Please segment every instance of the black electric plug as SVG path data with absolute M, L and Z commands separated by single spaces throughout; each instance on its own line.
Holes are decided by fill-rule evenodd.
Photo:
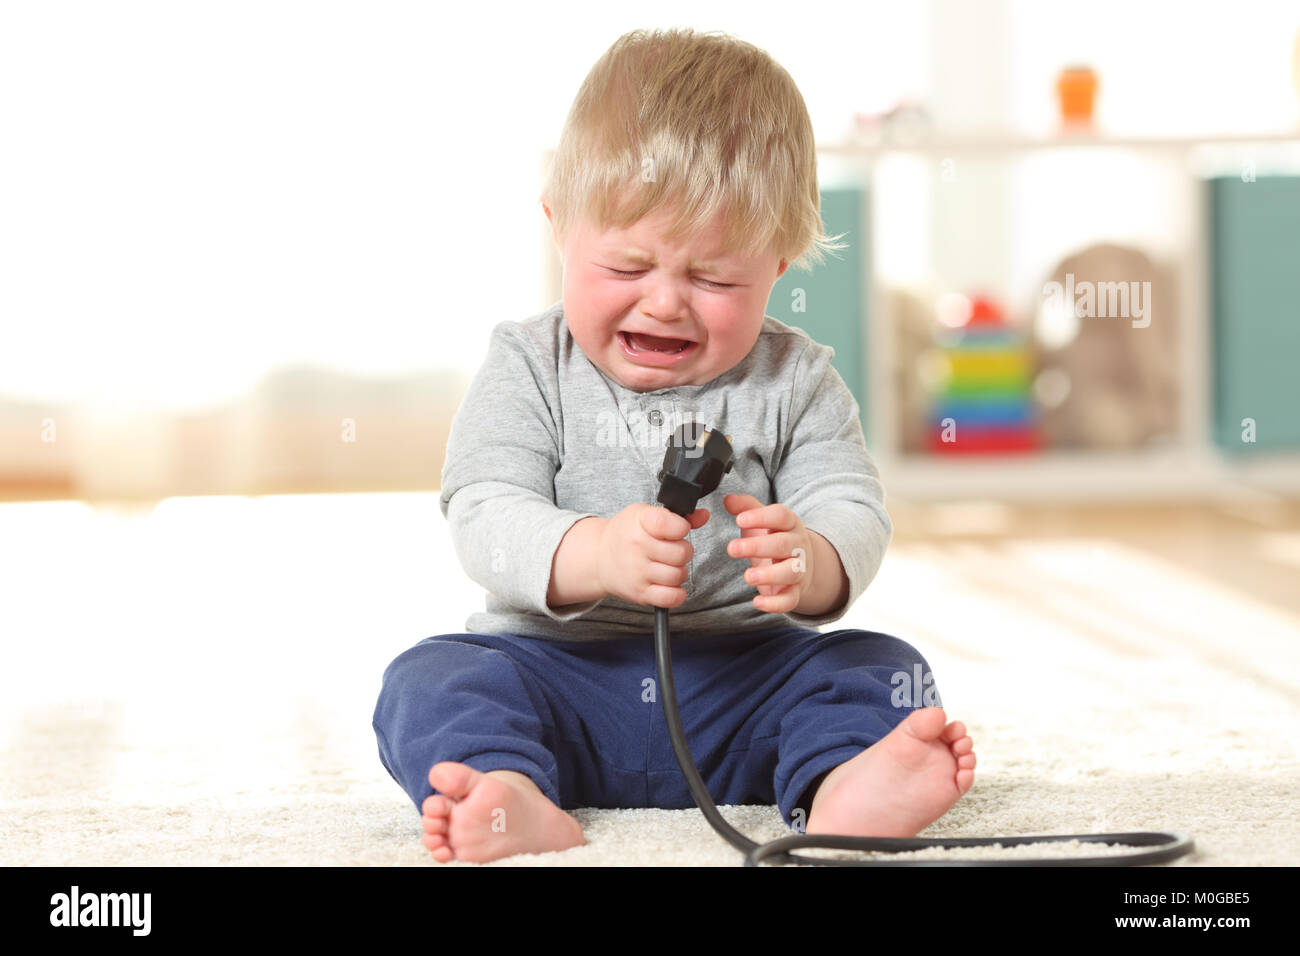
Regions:
M 675 513 L 688 518 L 695 510 L 699 499 L 717 489 L 723 475 L 731 471 L 733 464 L 733 451 L 728 437 L 715 430 L 710 430 L 700 423 L 692 421 L 681 425 L 670 439 L 663 465 L 656 476 L 661 484 L 657 501 Z

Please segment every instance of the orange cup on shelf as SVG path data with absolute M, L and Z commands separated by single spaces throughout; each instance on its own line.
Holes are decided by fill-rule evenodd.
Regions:
M 1072 66 L 1064 69 L 1059 76 L 1056 87 L 1062 122 L 1067 126 L 1078 127 L 1092 125 L 1098 80 L 1095 71 L 1085 66 Z

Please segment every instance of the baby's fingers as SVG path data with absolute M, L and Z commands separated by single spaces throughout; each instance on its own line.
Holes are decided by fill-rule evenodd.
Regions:
M 793 558 L 778 562 L 769 561 L 761 566 L 753 566 L 745 572 L 744 579 L 746 583 L 759 588 L 760 593 L 770 593 L 781 589 L 788 585 L 802 582 L 804 575 L 802 569 L 798 567 Z M 764 588 L 769 585 L 776 586 L 769 589 Z
M 731 493 L 724 496 L 724 506 L 728 512 L 734 515 L 747 510 L 763 506 L 763 503 L 752 495 Z
M 644 532 L 655 539 L 667 541 L 680 540 L 686 536 L 692 528 L 697 526 L 694 522 L 698 520 L 701 525 L 703 521 L 698 518 L 702 510 L 707 521 L 707 510 L 699 509 L 692 513 L 690 520 L 685 519 L 663 506 L 644 506 L 639 515 L 639 523 Z
M 784 587 L 777 593 L 760 594 L 753 599 L 754 606 L 760 610 L 771 613 L 787 613 L 793 611 L 801 597 L 801 589 L 796 585 L 789 585 Z

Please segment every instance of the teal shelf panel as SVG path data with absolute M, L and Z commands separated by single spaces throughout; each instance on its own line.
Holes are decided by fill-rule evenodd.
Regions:
M 788 325 L 802 329 L 817 341 L 834 349 L 833 365 L 857 400 L 864 431 L 869 443 L 872 439 L 867 423 L 867 383 L 864 371 L 867 352 L 865 290 L 870 260 L 867 195 L 864 187 L 847 186 L 821 190 L 821 212 L 827 235 L 847 234 L 841 239 L 848 247 L 833 254 L 828 253 L 826 262 L 809 272 L 790 269 L 774 284 L 766 313 Z M 802 297 L 796 297 L 796 290 L 802 290 Z M 794 311 L 802 303 L 804 311 Z
M 1269 176 L 1246 182 L 1235 176 L 1208 180 L 1210 220 L 1214 441 L 1226 454 L 1248 455 L 1254 452 L 1300 449 L 1300 176 Z M 1253 422 L 1254 442 L 1242 440 Z

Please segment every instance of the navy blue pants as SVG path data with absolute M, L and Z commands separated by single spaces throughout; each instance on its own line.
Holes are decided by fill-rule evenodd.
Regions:
M 652 634 L 595 642 L 558 642 L 514 635 L 463 633 L 427 638 L 397 657 L 386 669 L 373 719 L 382 764 L 419 807 L 434 791 L 427 778 L 432 765 L 455 760 L 481 771 L 511 770 L 526 774 L 559 808 L 689 808 L 695 805 L 673 754 L 658 696 Z M 808 628 L 788 627 L 736 635 L 672 638 L 673 673 L 688 744 L 713 799 L 719 804 L 777 804 L 787 825 L 806 823 L 815 787 L 826 773 L 882 738 L 914 709 L 940 703 L 927 662 L 910 644 L 888 635 L 853 628 L 822 633 Z

